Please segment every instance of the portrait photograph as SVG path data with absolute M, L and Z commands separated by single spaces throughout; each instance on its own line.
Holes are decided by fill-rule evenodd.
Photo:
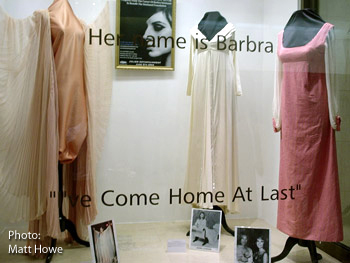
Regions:
M 221 228 L 221 215 L 222 217 L 221 211 L 204 209 L 197 209 L 193 208 L 192 210 L 191 219 L 190 240 L 189 244 L 191 249 L 206 250 L 212 251 L 219 252 L 220 248 Z
M 116 52 L 116 68 L 127 69 L 142 69 L 165 70 L 174 70 L 175 34 L 175 0 L 140 0 L 136 1 L 130 0 L 117 0 L 117 20 L 116 33 L 117 37 Z
M 120 262 L 119 259 L 118 253 L 117 238 L 115 226 L 113 220 L 109 220 L 101 223 L 90 225 L 88 229 L 89 233 L 90 241 L 90 245 L 92 257 L 92 262 L 99 263 L 116 263 Z
M 271 263 L 270 248 L 270 229 L 261 228 L 239 227 L 235 227 L 236 238 L 235 239 L 235 263 Z

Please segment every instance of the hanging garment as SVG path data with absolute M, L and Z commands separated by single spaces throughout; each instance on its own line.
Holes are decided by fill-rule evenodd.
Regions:
M 87 135 L 87 116 L 86 97 L 84 75 L 84 43 L 85 37 L 83 25 L 75 15 L 68 1 L 69 0 L 55 0 L 49 8 L 50 21 L 52 44 L 55 60 L 58 95 L 58 107 L 59 115 L 58 119 L 59 135 L 59 161 L 62 163 L 72 163 L 78 155 Z
M 103 32 L 109 32 L 109 8 L 108 3 L 95 21 L 89 26 L 75 17 L 66 0 L 56 0 L 52 6 L 60 4 L 64 7 L 53 15 L 46 10 L 38 12 L 26 19 L 12 19 L 0 9 L 0 32 L 4 37 L 0 42 L 0 106 L 5 110 L 1 110 L 0 121 L 2 140 L 0 144 L 0 194 L 7 198 L 1 204 L 1 208 L 12 209 L 10 213 L 1 213 L 9 220 L 30 220 L 29 231 L 41 234 L 41 240 L 29 240 L 28 245 L 32 246 L 36 245 L 50 246 L 49 237 L 58 238 L 60 234 L 58 210 L 58 177 L 57 164 L 60 159 L 64 164 L 64 191 L 72 198 L 88 195 L 91 200 L 88 207 L 83 207 L 78 201 L 74 207 L 69 203 L 69 199 L 65 198 L 66 207 L 64 213 L 76 225 L 78 233 L 83 239 L 87 238 L 87 225 L 93 221 L 97 213 L 95 190 L 95 182 L 96 164 L 101 152 L 109 116 L 112 82 L 112 52 L 110 47 L 94 42 L 80 41 L 89 38 L 89 28 L 95 33 L 102 29 Z M 66 45 L 55 41 L 66 36 L 63 31 L 50 31 L 50 18 L 53 26 L 72 26 L 80 31 L 77 35 L 79 48 L 74 49 L 77 53 L 69 54 L 70 50 L 61 50 Z M 59 105 L 61 101 L 64 118 L 59 119 Z M 56 56 L 57 82 L 53 49 Z M 62 23 L 54 21 L 63 17 Z M 77 95 L 71 93 L 80 88 Z M 51 34 L 53 39 L 54 49 L 51 41 Z M 65 14 L 60 17 L 60 10 Z M 15 206 L 17 213 L 12 213 Z M 62 141 L 62 130 L 65 137 Z M 72 62 L 73 54 L 76 60 Z M 62 56 L 59 60 L 57 54 Z M 75 115 L 79 117 L 71 119 Z M 64 67 L 70 70 L 65 71 Z M 84 97 L 82 101 L 80 95 Z
M 105 7 L 94 22 L 90 26 L 82 22 L 85 34 L 84 53 L 84 77 L 87 100 L 87 112 L 88 116 L 87 131 L 87 137 L 75 161 L 72 163 L 64 165 L 64 182 L 67 182 L 66 186 L 67 194 L 80 197 L 88 194 L 91 198 L 91 206 L 87 208 L 80 205 L 73 207 L 66 198 L 66 207 L 69 207 L 69 219 L 74 222 L 81 237 L 88 238 L 87 227 L 95 218 L 97 211 L 97 200 L 95 195 L 96 189 L 95 182 L 97 162 L 100 158 L 104 142 L 107 127 L 109 119 L 113 74 L 112 49 L 108 46 L 99 44 L 98 40 L 93 40 L 91 46 L 89 43 L 89 31 L 91 28 L 93 33 L 99 32 L 100 28 L 104 32 L 110 32 L 109 7 L 108 2 Z
M 106 263 L 111 263 L 115 262 L 116 258 L 116 248 L 113 236 L 113 230 L 111 226 L 110 225 L 104 230 L 96 231 L 94 228 L 94 233 L 95 251 L 97 262 Z
M 63 185 L 65 193 L 72 198 L 81 198 L 85 195 L 90 197 L 89 207 L 83 207 L 79 201 L 74 207 L 69 201 L 69 198 L 65 198 L 63 211 L 65 216 L 75 224 L 79 237 L 83 239 L 88 239 L 87 226 L 94 220 L 97 213 L 97 202 L 95 194 L 96 189 L 95 186 L 96 164 L 99 159 L 109 118 L 109 114 L 112 83 L 112 56 L 110 47 L 94 42 L 90 45 L 88 41 L 84 41 L 81 47 L 81 29 L 83 29 L 85 39 L 89 39 L 89 30 L 92 29 L 92 32 L 98 32 L 101 28 L 103 32 L 110 32 L 109 25 L 109 7 L 108 3 L 93 23 L 88 26 L 82 21 L 79 27 L 78 21 L 73 12 L 67 0 L 56 0 L 49 9 L 50 13 L 55 13 L 50 20 L 62 18 L 67 19 L 67 25 L 74 24 L 73 28 L 77 29 L 78 39 L 74 43 L 79 51 L 83 52 L 83 58 L 79 57 L 79 62 L 83 62 L 83 64 L 73 62 L 68 50 L 66 55 L 64 50 L 60 51 L 63 58 L 57 58 L 57 52 L 55 58 L 55 62 L 60 61 L 64 67 L 73 63 L 75 67 L 82 68 L 83 72 L 79 71 L 72 71 L 79 75 L 74 77 L 75 83 L 64 81 L 60 85 L 58 78 L 65 78 L 65 75 L 57 75 L 58 94 L 62 88 L 63 98 L 69 101 L 61 104 L 68 105 L 75 104 L 76 110 L 69 113 L 72 115 L 84 116 L 84 107 L 86 107 L 87 113 L 87 135 L 80 148 L 77 155 L 73 154 L 61 155 L 61 157 L 68 156 L 75 158 L 74 161 L 60 157 L 61 162 L 66 162 L 63 167 Z M 43 223 L 48 219 L 43 217 L 39 220 L 30 222 L 29 231 L 36 231 L 40 233 L 46 233 L 48 230 Z M 73 129 L 76 133 L 77 143 L 74 145 L 79 145 L 80 138 L 83 138 L 84 129 L 74 129 L 74 120 L 61 124 Z M 86 94 L 86 101 L 72 99 L 78 95 L 65 96 L 66 87 L 69 92 L 73 93 L 77 87 L 81 87 L 80 95 Z M 30 245 L 38 244 L 47 245 L 47 240 L 44 244 L 37 240 L 30 240 Z M 65 142 L 70 142 L 70 133 L 68 128 Z M 60 234 L 60 230 L 49 236 L 57 238 Z M 76 125 L 80 128 L 84 125 L 84 117 L 81 117 L 82 125 Z M 70 151 L 71 147 L 67 146 L 68 153 L 73 153 L 76 151 Z M 65 24 L 56 21 L 55 24 L 60 25 Z M 60 68 L 60 63 L 55 66 Z M 54 6 L 59 10 L 52 9 Z M 68 107 L 71 111 L 72 106 Z M 55 6 L 56 2 L 60 4 Z M 63 62 L 66 58 L 67 62 Z
M 205 203 L 203 197 L 198 204 L 204 208 L 212 208 L 213 204 L 226 205 L 231 212 L 236 210 L 236 204 L 232 202 L 233 190 L 237 185 L 237 166 L 236 153 L 237 149 L 235 125 L 235 95 L 242 95 L 238 68 L 235 51 L 229 51 L 230 40 L 234 39 L 235 28 L 230 22 L 208 42 L 197 26 L 191 29 L 191 48 L 189 81 L 187 94 L 192 96 L 191 121 L 188 164 L 185 188 L 186 192 L 191 192 L 195 194 L 199 192 L 209 192 L 214 195 L 221 190 L 225 197 L 223 203 L 212 202 L 209 198 Z M 218 51 L 218 38 L 221 42 L 226 37 L 226 49 Z M 222 43 L 219 48 L 224 48 Z
M 58 179 L 57 172 L 58 139 L 57 120 L 57 91 L 50 31 L 49 15 L 47 10 L 38 11 L 28 18 L 22 19 L 14 19 L 7 15 L 0 6 L 0 139 L 0 201 L 1 218 L 7 221 L 33 220 L 48 212 L 48 219 L 51 223 L 58 217 L 57 200 L 49 199 L 49 193 L 57 190 Z M 53 231 L 58 230 L 58 224 L 52 224 Z
M 340 119 L 337 113 L 337 107 L 335 97 L 334 74 L 333 33 L 331 24 L 325 23 L 314 38 L 304 46 L 289 48 L 283 47 L 283 31 L 278 36 L 278 55 L 276 80 L 274 100 L 274 125 L 275 131 L 281 131 L 279 182 L 279 190 L 300 186 L 302 190 L 295 190 L 293 194 L 294 200 L 290 196 L 285 200 L 278 200 L 278 216 L 277 225 L 278 229 L 292 237 L 308 240 L 334 242 L 342 240 L 343 236 L 336 151 L 336 146 L 334 129 L 339 129 Z

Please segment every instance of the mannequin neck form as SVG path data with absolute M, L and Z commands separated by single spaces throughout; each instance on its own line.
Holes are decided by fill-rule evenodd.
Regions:
M 227 25 L 227 22 L 225 18 L 217 11 L 211 11 L 213 12 L 209 12 L 205 13 L 205 14 L 201 20 L 198 25 L 198 28 L 208 40 L 210 40 L 220 31 Z
M 325 21 L 316 13 L 310 9 L 305 9 L 303 10 L 299 10 L 293 13 L 287 24 L 284 29 L 283 38 L 283 47 L 296 47 L 305 45 L 313 39 L 325 23 Z
M 210 12 L 206 12 L 204 15 L 204 16 L 201 21 L 212 22 L 218 22 L 222 20 L 222 19 L 226 19 L 219 13 L 221 12 L 216 11 L 212 11 Z

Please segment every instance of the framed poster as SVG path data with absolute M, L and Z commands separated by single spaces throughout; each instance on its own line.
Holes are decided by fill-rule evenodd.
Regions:
M 190 243 L 190 248 L 193 249 L 212 251 L 219 252 L 220 248 L 221 228 L 221 220 L 222 212 L 217 210 L 197 209 L 193 208 L 191 218 Z
M 90 241 L 90 246 L 92 257 L 92 262 L 97 263 L 102 263 L 107 262 L 116 263 L 120 262 L 119 257 L 117 242 L 117 238 L 115 226 L 113 220 L 107 221 L 91 225 L 90 225 L 88 229 Z
M 257 262 L 262 263 L 271 263 L 271 257 L 270 253 L 271 249 L 270 240 L 270 229 L 261 228 L 241 227 L 236 226 L 235 229 L 236 236 L 235 243 L 235 263 L 253 263 Z
M 117 37 L 116 50 L 116 69 L 141 69 L 164 70 L 174 70 L 175 34 L 175 11 L 176 5 L 175 0 L 117 0 L 117 18 L 116 33 Z

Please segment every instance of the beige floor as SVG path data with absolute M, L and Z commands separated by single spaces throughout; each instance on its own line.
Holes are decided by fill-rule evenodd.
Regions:
M 167 253 L 167 240 L 172 239 L 182 239 L 186 240 L 187 244 L 189 239 L 185 235 L 189 228 L 189 222 L 177 222 L 173 223 L 154 223 L 132 224 L 117 224 L 117 231 L 119 247 L 120 262 L 125 263 L 217 263 L 234 263 L 234 238 L 223 230 L 221 236 L 221 240 L 220 253 L 199 251 L 187 249 L 187 253 Z M 239 226 L 245 226 L 266 227 L 271 228 L 271 235 L 272 243 L 271 248 L 273 256 L 281 252 L 284 246 L 287 236 L 270 226 L 265 222 L 261 220 L 229 220 L 230 227 Z M 82 247 L 78 245 L 69 246 L 62 244 L 64 251 L 63 255 L 54 255 L 53 263 L 67 262 L 82 263 L 91 263 L 91 258 L 90 249 Z M 41 262 L 45 260 L 34 260 L 22 255 L 9 255 L 8 250 L 10 242 L 8 238 L 8 231 L 10 230 L 5 228 L 0 230 L 0 262 L 4 263 Z M 280 262 L 289 263 L 295 262 L 302 263 L 310 262 L 310 257 L 307 249 L 301 247 L 295 246 L 287 258 Z M 322 263 L 334 263 L 339 262 L 325 253 L 318 251 L 323 257 Z M 16 230 L 25 232 L 25 228 Z M 19 242 L 18 245 L 25 245 Z M 15 241 L 11 241 L 12 246 Z

